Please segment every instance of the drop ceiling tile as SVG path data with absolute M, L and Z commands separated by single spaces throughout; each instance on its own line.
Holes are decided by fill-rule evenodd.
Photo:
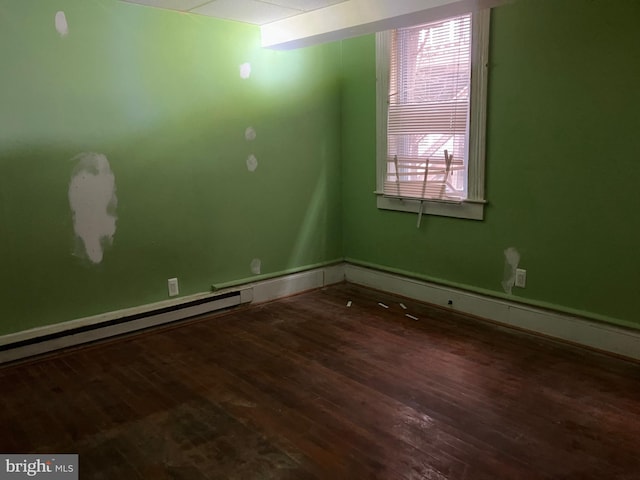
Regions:
M 256 0 L 216 0 L 207 4 L 191 10 L 191 12 L 220 18 L 261 25 L 302 13 L 302 11 Z
M 336 4 L 344 2 L 348 0 L 263 0 L 266 2 L 278 5 L 285 7 L 297 9 L 305 11 L 310 11 L 330 6 Z
M 187 11 L 191 9 L 200 6 L 208 0 L 122 0 L 129 3 L 134 3 L 154 7 L 182 11 Z

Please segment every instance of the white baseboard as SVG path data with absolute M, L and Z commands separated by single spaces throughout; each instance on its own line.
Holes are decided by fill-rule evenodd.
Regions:
M 253 303 L 261 303 L 319 288 L 344 281 L 344 264 L 339 264 L 288 275 L 262 281 L 252 284 L 253 290 Z
M 238 286 L 178 298 L 54 324 L 0 336 L 0 364 L 54 351 L 143 329 L 186 319 L 242 304 L 265 302 L 344 281 L 344 263 L 333 265 Z
M 347 263 L 333 265 L 219 290 L 108 313 L 0 336 L 0 364 L 126 333 L 188 318 L 241 304 L 266 302 L 344 281 L 369 287 L 462 312 L 509 326 L 640 361 L 640 332 L 573 316 L 474 293 Z M 130 318 L 122 323 L 112 323 Z M 12 345 L 19 345 L 14 348 L 6 348 Z
M 346 263 L 345 268 L 345 278 L 347 282 L 365 286 L 469 314 L 509 326 L 636 360 L 640 360 L 640 332 L 573 316 L 494 298 L 381 271 Z
M 340 283 L 345 281 L 345 263 L 341 263 L 335 265 L 329 266 L 324 268 L 324 286 Z

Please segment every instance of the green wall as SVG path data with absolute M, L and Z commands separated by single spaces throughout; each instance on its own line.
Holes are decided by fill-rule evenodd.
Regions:
M 492 19 L 489 98 L 488 107 L 486 189 L 488 202 L 484 222 L 438 217 L 423 218 L 421 229 L 416 229 L 416 215 L 378 210 L 373 192 L 375 188 L 375 42 L 374 35 L 343 41 L 343 209 L 345 257 L 352 261 L 497 296 L 514 299 L 632 327 L 640 327 L 640 255 L 636 252 L 640 239 L 639 189 L 640 171 L 640 28 L 640 3 L 635 0 L 524 0 L 494 9 Z M 514 246 L 521 254 L 520 266 L 527 269 L 527 288 L 514 290 L 510 297 L 503 292 L 504 249 Z
M 254 258 L 261 259 L 263 276 L 342 259 L 341 225 L 339 43 L 290 52 L 277 52 L 260 49 L 258 27 L 107 0 L 0 0 L 0 249 L 2 272 L 0 279 L 0 334 L 8 333 L 167 299 L 167 278 L 178 277 L 182 296 L 208 290 L 211 285 L 255 277 L 249 265 Z M 103 259 L 95 263 L 84 255 L 74 232 L 68 193 L 76 156 L 85 151 L 105 155 L 115 178 L 117 202 L 117 228 L 111 245 L 105 245 Z M 54 22 L 56 11 L 65 11 L 69 34 L 60 36 Z M 258 170 L 250 173 L 245 161 L 252 152 L 258 158 Z M 241 79 L 239 66 L 248 61 L 252 67 L 250 79 Z M 252 142 L 245 139 L 245 129 L 251 125 L 258 135 Z
M 344 257 L 355 262 L 496 296 L 509 298 L 638 328 L 640 256 L 634 251 L 640 236 L 636 179 L 640 178 L 639 106 L 640 50 L 640 4 L 632 0 L 525 0 L 493 10 L 487 152 L 487 208 L 484 222 L 427 216 L 418 231 L 414 214 L 377 210 L 375 200 L 375 48 L 373 35 L 291 52 L 261 50 L 257 27 L 107 0 L 0 0 L 0 258 L 0 335 L 167 299 L 166 279 L 178 276 L 182 295 L 207 291 L 212 284 L 246 281 L 335 261 Z M 97 152 L 107 157 L 117 185 L 116 231 L 100 262 L 90 261 L 75 233 L 68 192 L 80 153 Z M 528 272 L 527 287 L 506 295 L 502 289 L 505 248 L 516 247 Z M 65 11 L 70 33 L 61 37 L 53 23 L 57 11 Z M 244 161 L 252 152 L 258 159 L 258 170 L 250 173 Z M 239 66 L 248 61 L 252 67 L 250 78 L 241 80 Z M 249 266 L 253 258 L 262 259 L 262 275 L 255 275 Z M 243 134 L 250 125 L 258 135 L 248 142 Z

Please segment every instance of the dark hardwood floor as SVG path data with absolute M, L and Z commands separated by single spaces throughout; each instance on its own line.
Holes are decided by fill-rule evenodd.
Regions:
M 0 453 L 79 453 L 81 479 L 369 479 L 640 479 L 640 365 L 473 320 L 445 311 L 347 284 L 343 284 L 291 298 L 98 344 L 0 369 Z M 405 316 L 406 311 L 417 317 L 417 321 Z

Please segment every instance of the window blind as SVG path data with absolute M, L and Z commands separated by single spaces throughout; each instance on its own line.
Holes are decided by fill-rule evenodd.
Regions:
M 385 195 L 411 198 L 461 201 L 467 198 L 467 178 L 471 67 L 471 13 L 462 16 L 418 26 L 395 30 L 392 36 L 388 107 L 387 146 L 387 165 L 383 189 Z

